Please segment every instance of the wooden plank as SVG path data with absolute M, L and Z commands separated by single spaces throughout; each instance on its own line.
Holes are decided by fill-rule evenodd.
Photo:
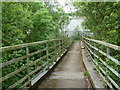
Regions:
M 120 78 L 120 74 L 115 70 L 108 65 L 98 56 L 91 51 L 93 55 L 97 58 L 108 68 L 110 69 L 108 70 L 111 70 L 116 76 Z
M 28 66 L 26 65 L 24 66 L 19 69 L 14 71 L 15 72 L 10 73 L 5 76 L 1 78 L 0 77 L 0 82 L 1 82 L 9 78 L 23 70 Z M 30 66 L 31 65 L 38 62 L 40 60 L 42 60 L 40 59 L 36 60 L 38 61 L 30 62 Z M 43 57 L 42 59 L 46 57 L 54 53 L 54 52 L 51 53 Z
M 0 82 L 2 82 L 7 79 L 13 76 L 23 70 L 27 68 L 27 65 L 24 66 L 18 69 L 13 72 L 12 72 L 1 78 L 0 77 Z
M 27 70 L 27 74 L 31 73 L 30 72 L 30 66 L 29 68 L 30 62 L 30 58 L 28 56 L 27 61 L 27 66 L 28 64 Z M 26 55 L 29 55 L 29 47 L 27 45 L 26 50 Z M 29 75 L 28 80 L 29 82 L 31 77 Z
M 46 65 L 48 62 L 39 67 L 35 70 L 31 72 L 27 75 L 15 83 L 8 88 L 14 88 L 19 84 L 23 82 L 25 80 L 31 75 L 38 71 L 40 68 L 41 70 L 41 67 Z M 34 65 L 32 64 L 37 63 L 39 59 L 39 61 L 42 59 L 43 59 L 43 56 L 40 60 L 39 58 L 36 63 L 36 61 L 32 62 L 30 62 L 30 66 L 31 64 Z M 52 54 L 56 52 L 54 50 L 52 53 L 49 53 L 50 56 Z M 44 58 L 48 56 L 47 54 Z
M 45 64 L 44 62 L 44 65 L 41 66 L 45 66 L 39 73 L 32 78 L 31 85 L 35 84 L 44 74 L 48 72 L 51 67 L 52 66 L 53 66 L 55 63 L 54 64 L 53 62 L 55 61 L 53 60 L 49 65 L 49 66 L 46 65 L 50 62 L 48 60 Z M 56 56 L 52 57 L 55 59 Z M 50 64 L 52 63 L 53 65 Z M 42 73 L 42 74 L 41 75 L 41 73 Z
M 46 69 L 51 68 L 49 66 L 51 66 L 52 63 L 54 64 L 52 66 L 55 64 L 53 62 L 56 60 L 53 60 L 53 62 L 50 63 L 48 66 L 46 66 L 48 64 L 49 61 L 48 61 L 41 66 L 45 66 L 41 71 L 41 72 L 39 73 L 32 78 L 33 80 L 32 80 L 32 85 L 36 82 L 41 78 L 41 74 L 40 74 L 42 71 L 45 71 Z M 55 58 L 56 57 L 56 55 L 55 56 L 53 56 L 53 59 L 57 59 Z M 54 54 L 57 51 L 55 50 Z M 58 48 L 59 49 L 59 48 Z M 58 56 L 58 55 L 57 55 Z M 39 67 L 38 67 L 39 68 Z M 47 71 L 48 71 L 48 70 Z M 37 78 L 36 78 L 37 77 Z
M 120 89 L 120 88 L 112 78 L 106 74 L 106 72 L 100 67 L 99 66 L 100 69 L 107 77 L 116 88 Z
M 42 50 L 39 50 L 35 52 L 28 54 L 30 55 L 25 55 L 21 57 L 13 59 L 9 61 L 2 63 L 0 63 L 0 68 L 7 66 L 13 63 L 18 61 L 29 57 L 42 52 L 47 50 L 48 49 L 54 48 L 56 46 L 60 44 L 57 44 L 57 45 L 46 48 Z
M 15 83 L 8 88 L 14 88 L 25 80 L 31 75 L 38 71 L 38 70 L 42 68 L 40 67 L 38 67 L 38 68 L 31 72 L 27 75 Z M 43 66 L 45 65 L 44 63 Z
M 61 40 L 66 39 L 70 38 L 69 37 L 67 38 L 57 39 L 49 40 L 41 41 L 30 43 L 22 44 L 11 46 L 2 47 L 0 48 L 0 52 L 3 52 L 7 50 L 13 50 L 21 48 L 28 46 L 31 46 L 45 43 L 50 42 Z
M 32 70 L 31 75 L 38 71 L 41 67 L 46 65 L 48 62 L 47 62 L 43 64 L 39 67 L 33 71 Z M 54 51 L 51 53 L 50 53 L 47 55 L 41 58 L 42 59 L 48 56 L 49 55 L 53 54 L 54 53 L 56 52 Z M 38 61 L 34 62 L 36 61 L 30 63 L 33 64 L 37 62 Z M 38 60 L 39 62 L 39 59 Z
M 99 44 L 102 44 L 103 45 L 114 49 L 120 51 L 120 46 L 119 46 L 112 44 L 108 43 L 98 40 L 96 40 L 88 38 L 83 37 L 84 39 L 95 42 Z
M 90 46 L 90 47 L 94 49 L 108 58 L 117 64 L 120 65 L 120 61 L 119 61 L 116 59 L 112 57 L 106 53 L 95 47 L 91 45 L 87 42 L 85 41 L 86 44 Z
M 115 82 L 114 80 L 107 75 L 107 77 L 116 88 L 120 88 Z M 109 86 L 110 88 L 114 88 L 112 86 L 105 78 L 102 74 L 100 74 L 102 77 L 106 82 Z M 87 51 L 91 53 L 94 54 L 90 49 L 91 48 L 88 48 L 87 44 L 86 46 L 89 51 Z M 105 71 L 99 66 L 100 70 L 106 75 Z M 93 60 L 93 61 L 98 67 L 99 64 Z M 96 67 L 96 70 L 100 73 L 98 69 Z M 89 53 L 89 55 L 90 55 L 90 54 Z M 91 56 L 91 58 L 92 58 L 92 57 Z
M 30 64 L 31 65 L 35 64 L 40 61 L 40 60 L 45 58 L 53 54 L 54 52 L 55 54 L 55 49 L 53 52 L 49 53 L 49 54 L 42 57 L 34 61 L 31 61 Z
M 48 60 L 45 64 L 47 64 L 42 66 L 45 66 L 43 69 L 31 79 L 31 85 L 34 85 L 44 74 L 41 76 L 40 74 L 45 71 L 48 67 L 49 66 L 46 66 L 48 64 Z M 47 69 L 47 71 L 48 71 L 48 70 Z
M 6 66 L 25 58 L 27 58 L 40 52 L 39 53 L 48 49 L 50 49 L 55 47 L 58 46 L 61 43 L 58 44 L 47 48 L 42 50 L 39 50 L 30 54 L 27 53 L 27 55 L 9 61 L 4 63 L 4 62 L 2 67 Z M 0 78 L 0 82 L 4 81 L 5 80 L 15 75 L 14 75 L 27 68 L 30 65 L 36 63 L 41 60 L 40 59 L 39 60 L 37 59 L 36 61 L 32 62 L 29 63 L 29 65 L 27 64 L 24 66 L 18 69 L 19 69 L 14 71 L 15 72 L 10 73 L 3 77 L 2 78 Z M 37 72 L 41 67 L 40 67 L 31 72 L 27 75 L 15 83 L 13 85 L 9 86 L 9 88 L 13 88 L 15 87 L 24 81 L 24 80 L 27 79 L 29 75 L 32 75 L 33 73 Z M 44 58 L 54 53 L 55 53 L 56 49 L 54 51 L 48 54 L 48 55 L 41 57 L 42 60 Z M 35 44 L 30 44 L 26 46 L 29 46 L 29 45 L 35 45 Z M 17 47 L 17 45 L 16 45 L 17 48 L 20 46 L 18 45 L 18 47 Z M 24 85 L 28 85 L 26 84 L 27 82 Z M 5 48 L 7 50 L 8 48 Z M 43 67 L 45 64 L 43 64 Z M 62 43 L 63 44 L 64 42 Z M 25 47 L 25 46 L 22 46 Z M 36 42 L 35 42 L 36 43 Z M 37 43 L 38 43 L 38 42 Z M 23 44 L 24 45 L 24 44 Z M 10 47 L 9 48 L 10 48 Z M 12 47 L 11 47 L 12 48 Z M 2 64 L 2 63 L 1 63 Z
M 21 57 L 13 59 L 9 61 L 2 63 L 0 63 L 1 64 L 2 64 L 0 68 L 3 67 L 7 66 L 13 63 L 18 61 L 29 57 L 39 53 L 45 51 L 47 49 L 42 49 L 44 50 L 39 50 L 28 55 L 25 55 Z
M 87 49 L 89 49 L 87 50 L 89 52 L 89 54 L 92 60 L 96 65 L 94 66 L 98 73 L 99 73 L 101 77 L 103 78 L 103 80 L 107 83 L 110 88 L 113 88 L 112 85 L 105 78 L 95 66 L 98 66 L 99 64 L 92 57 L 90 53 L 92 53 L 93 54 L 93 52 L 91 50 L 85 43 L 86 47 L 87 47 Z M 89 50 L 89 51 L 88 50 Z
M 21 90 L 21 88 L 23 88 L 31 82 L 29 81 L 25 82 L 20 88 L 20 89 Z M 27 89 L 29 89 L 28 87 Z
M 21 79 L 12 85 L 7 88 L 14 88 L 18 85 L 24 81 L 28 78 L 30 74 L 29 74 L 25 76 Z
M 104 80 L 110 88 L 114 90 L 113 87 L 109 82 L 109 81 L 106 80 L 106 79 L 102 74 L 97 68 L 95 68 L 98 72 L 100 75 Z
M 84 51 L 86 50 L 82 49 L 83 52 L 82 53 L 84 60 L 85 65 L 87 70 L 88 70 L 88 72 L 90 75 L 91 81 L 92 79 L 93 87 L 96 88 L 104 88 L 104 87 L 100 78 L 97 76 L 96 71 L 95 72 L 93 65 L 94 67 L 93 63 L 89 63 L 91 62 L 87 60 L 90 58 L 86 57 L 89 55 L 83 55 L 87 53 Z M 89 68 L 89 66 L 90 66 L 90 67 Z

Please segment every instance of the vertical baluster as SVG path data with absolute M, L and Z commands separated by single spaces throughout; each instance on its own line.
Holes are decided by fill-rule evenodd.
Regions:
M 89 43 L 91 46 L 91 41 L 89 39 Z M 90 47 L 89 47 L 90 49 L 92 48 Z
M 63 39 L 63 53 L 65 49 L 65 39 Z
M 48 48 L 48 42 L 46 43 L 46 47 L 47 51 L 46 49 L 46 55 L 50 54 L 49 53 Z M 48 59 L 49 59 L 48 55 L 47 58 Z
M 60 53 L 62 53 L 62 40 L 60 40 Z
M 54 46 L 55 52 L 55 58 L 57 58 L 58 52 L 55 51 L 57 51 L 57 47 L 56 44 L 57 44 L 55 40 L 54 42 L 54 44 L 55 48 Z
M 64 45 L 65 47 L 64 52 L 67 47 L 67 41 L 68 40 L 64 39 L 65 45 Z
M 70 44 L 70 38 L 67 38 L 66 41 L 67 42 L 66 47 L 67 47 L 67 49 Z
M 96 54 L 96 50 L 94 48 L 94 54 Z M 96 47 L 96 43 L 94 43 L 94 47 Z M 94 55 L 94 60 L 96 60 L 96 57 Z
M 61 53 L 61 40 L 59 40 L 59 56 Z
M 107 51 L 106 49 L 108 55 L 110 55 L 110 49 L 111 48 L 107 47 Z M 108 68 L 106 66 L 106 75 L 109 76 Z
M 63 38 L 61 41 L 61 54 L 63 51 Z
M 67 47 L 67 39 L 64 40 L 65 44 L 65 51 Z
M 111 48 L 107 47 L 107 54 L 110 55 L 110 49 Z
M 28 56 L 27 61 L 27 72 L 29 75 L 30 71 L 30 67 L 28 66 L 30 66 L 29 62 L 30 64 L 30 60 Z M 29 55 L 29 49 L 27 45 L 26 48 L 26 55 Z M 28 81 L 30 81 L 30 75 L 28 78 Z M 30 86 L 30 85 L 29 84 L 29 86 Z
M 66 39 L 67 43 L 67 49 L 70 44 L 70 38 L 68 38 Z
M 59 39 L 59 49 L 61 49 L 61 41 Z
M 63 53 L 65 49 L 65 43 L 63 38 Z
M 63 39 L 63 49 L 64 47 L 63 51 L 64 53 L 66 46 L 65 39 Z
M 49 58 L 48 53 L 49 55 L 48 46 L 48 41 L 46 44 L 46 51 L 47 59 L 46 57 L 47 61 L 45 62 L 49 62 Z M 47 69 L 49 69 L 49 65 L 45 67 L 47 67 Z
M 56 45 L 56 41 L 54 41 L 54 46 L 56 47 L 53 48 L 57 49 L 57 46 L 55 46 Z

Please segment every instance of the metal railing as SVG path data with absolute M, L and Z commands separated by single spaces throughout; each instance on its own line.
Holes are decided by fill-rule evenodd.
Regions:
M 120 89 L 120 73 L 119 75 L 120 71 L 120 62 L 119 58 L 120 58 L 119 56 L 117 59 L 110 55 L 111 54 L 110 50 L 114 51 L 115 52 L 119 52 L 116 54 L 119 54 L 120 48 L 120 46 L 115 45 L 101 41 L 88 38 L 87 38 L 83 36 L 82 35 L 82 39 L 85 46 L 91 57 L 93 62 L 94 62 L 95 68 L 99 73 L 109 87 L 113 89 Z M 100 50 L 103 48 L 104 47 L 104 50 Z M 100 48 L 101 46 L 102 48 Z
M 4 60 L 2 61 L 4 62 L 0 63 L 0 68 L 2 68 L 2 72 L 5 74 L 0 78 L 0 83 L 2 83 L 3 87 L 3 89 L 12 88 L 18 88 L 29 87 L 39 80 L 40 79 L 39 77 L 41 73 L 44 73 L 44 71 L 48 71 L 52 65 L 56 62 L 57 62 L 58 57 L 59 57 L 65 52 L 72 42 L 72 39 L 70 38 L 62 38 L 64 39 L 60 39 L 48 40 L 36 42 L 23 44 L 13 46 L 9 46 L 0 48 L 0 52 L 3 53 L 4 56 L 2 56 Z M 23 53 L 24 51 L 25 53 L 21 55 L 23 56 L 19 56 L 19 54 L 13 54 L 13 52 L 20 52 L 21 48 Z M 37 48 L 35 51 L 31 51 L 31 48 Z M 10 58 L 9 56 L 12 52 L 12 56 Z M 19 67 L 14 67 L 17 65 L 19 65 Z M 11 71 L 8 70 L 11 69 L 15 69 Z M 40 50 L 36 50 L 39 49 L 37 47 L 41 48 Z M 5 60 L 9 58 L 11 60 Z M 36 56 L 34 55 L 37 55 L 37 58 L 35 58 Z M 39 47 L 42 46 L 43 46 L 43 48 Z M 16 79 L 17 76 L 17 81 Z M 6 57 L 8 58 L 5 58 Z M 18 58 L 15 58 L 16 57 Z M 5 72 L 7 73 L 4 73 Z M 7 84 L 9 85 L 6 85 Z

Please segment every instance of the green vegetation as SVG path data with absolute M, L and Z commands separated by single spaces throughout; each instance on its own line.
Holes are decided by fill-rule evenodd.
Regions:
M 91 37 L 86 35 L 86 37 L 89 37 L 94 39 L 103 41 L 109 43 L 114 44 L 120 46 L 120 15 L 120 2 L 74 2 L 74 6 L 78 9 L 75 13 L 74 15 L 81 17 L 85 18 L 84 19 L 83 25 L 85 30 L 91 30 L 88 32 L 93 33 L 93 37 L 92 35 Z M 103 65 L 100 60 L 96 60 L 103 69 L 104 70 L 106 71 L 107 75 L 109 75 L 120 87 L 120 79 L 113 74 L 110 70 L 106 68 L 107 67 Z M 118 65 L 117 65 L 109 59 L 99 53 L 95 53 L 99 56 L 102 57 L 102 58 L 105 62 L 119 73 L 120 73 L 120 66 Z M 120 61 L 120 51 L 115 50 L 111 49 L 110 50 L 110 55 L 116 59 Z M 107 52 L 106 47 L 102 45 L 98 44 L 96 44 L 96 47 L 100 49 L 105 52 Z M 94 45 L 93 43 L 90 44 Z M 93 52 L 95 51 L 93 50 L 92 50 Z M 98 69 L 100 68 L 98 67 L 97 67 Z
M 33 42 L 46 40 L 55 39 L 66 37 L 63 30 L 64 26 L 68 24 L 69 23 L 69 19 L 68 14 L 64 13 L 64 10 L 61 8 L 50 3 L 36 2 L 3 2 L 2 5 L 2 45 L 3 47 L 8 46 L 10 46 L 20 44 L 29 43 Z M 2 53 L 2 62 L 11 61 L 9 60 L 15 59 L 24 55 L 26 55 L 26 49 L 24 48 L 20 49 L 10 51 L 6 51 Z M 19 61 L 10 65 L 6 66 L 2 68 L 2 75 L 3 77 L 12 72 L 20 68 L 25 66 L 27 62 L 27 59 L 23 59 Z M 26 75 L 27 75 L 27 69 L 23 70 L 17 74 L 8 79 L 7 79 L 2 83 L 3 89 L 7 88 L 22 78 Z M 49 56 L 49 60 L 46 59 L 48 58 L 45 58 L 39 62 L 37 66 L 34 64 L 30 66 L 30 71 L 34 70 L 42 64 L 48 61 L 49 62 L 48 65 L 51 62 L 53 62 L 52 57 L 54 56 L 54 59 L 58 58 L 55 56 L 56 54 L 60 54 L 60 50 L 56 50 L 56 53 L 51 56 Z M 41 45 L 30 46 L 29 49 L 29 53 L 31 53 L 41 49 L 43 49 L 47 46 L 45 44 L 41 44 Z M 45 55 L 46 53 L 45 51 L 43 52 L 30 57 L 30 61 L 34 61 L 39 58 Z M 54 43 L 50 42 L 52 43 L 48 43 L 48 45 L 49 47 L 54 45 Z M 18 88 L 26 82 L 24 80 L 24 82 L 18 85 L 17 88 Z M 55 51 L 54 50 L 54 49 L 50 49 L 49 52 Z M 34 76 L 33 74 L 32 78 Z M 42 67 L 43 68 L 46 66 Z
M 88 72 L 84 72 L 84 76 L 88 76 Z
M 89 31 L 94 33 L 94 39 L 97 39 L 108 42 L 109 43 L 115 44 L 116 45 L 120 45 L 120 38 L 119 40 L 120 33 L 120 29 L 119 31 L 120 25 L 120 21 L 119 23 L 120 18 L 118 17 L 120 17 L 119 12 L 120 14 L 120 2 L 93 2 L 95 3 L 91 2 L 87 2 L 85 3 L 81 2 L 78 2 L 74 3 L 75 7 L 79 10 L 76 13 L 77 16 L 84 17 L 85 20 L 84 21 L 83 25 L 85 29 L 89 29 L 91 30 Z
M 68 13 L 70 14 L 65 13 L 63 9 L 57 4 L 52 3 L 48 2 L 17 2 L 3 2 L 2 5 L 2 47 L 15 45 L 34 42 L 46 40 L 62 38 L 66 37 L 65 35 L 66 31 L 63 31 L 63 27 L 65 29 L 69 22 L 70 21 L 69 16 L 75 16 L 84 18 L 84 20 L 83 25 L 85 30 L 89 30 L 87 32 L 93 33 L 93 36 L 88 36 L 88 37 L 99 40 L 114 44 L 120 46 L 120 15 L 120 2 L 75 2 L 73 3 L 77 10 L 75 13 Z M 52 54 L 48 57 L 43 59 L 39 62 L 37 64 L 33 64 L 28 67 L 30 67 L 30 71 L 34 71 L 34 70 L 42 65 L 48 65 L 48 66 L 54 62 L 61 52 L 61 50 L 58 50 L 56 48 L 52 48 L 48 50 L 50 51 L 48 52 L 54 52 L 54 54 Z M 14 60 L 19 57 L 26 55 L 26 48 L 22 48 L 18 49 L 9 51 L 6 51 L 2 53 L 2 63 L 4 63 L 11 60 Z M 11 73 L 25 66 L 27 63 L 28 57 L 26 60 L 26 58 L 18 61 L 2 68 L 3 71 L 2 74 L 3 77 L 10 73 Z M 3 89 L 5 89 L 12 85 L 16 82 L 18 81 L 28 74 L 28 69 L 25 69 L 7 79 L 3 81 L 2 86 L 3 84 Z M 108 75 L 115 80 L 114 81 L 120 86 L 120 82 L 119 78 L 115 76 L 115 74 L 110 71 L 111 70 L 106 69 L 105 65 L 102 64 L 100 60 L 96 60 L 97 64 L 98 62 L 101 67 L 102 65 L 102 69 L 106 71 L 107 75 Z M 97 55 L 101 57 L 105 62 L 119 73 L 120 73 L 120 66 L 115 64 L 115 63 L 110 60 L 102 55 L 96 52 Z M 41 49 L 45 49 L 46 45 L 47 44 L 39 44 L 41 45 L 37 45 L 29 46 L 29 53 L 33 53 Z M 31 62 L 36 60 L 37 59 L 46 55 L 46 51 L 41 52 L 43 53 L 38 53 L 34 55 L 29 57 L 29 59 Z M 110 55 L 120 61 L 120 52 L 112 49 L 110 49 Z M 75 29 L 74 40 L 80 40 L 80 34 L 77 26 L 77 28 Z M 102 45 L 96 44 L 96 48 L 97 47 L 103 51 L 106 52 L 106 47 Z M 58 42 L 49 42 L 48 45 L 50 47 L 56 45 L 60 42 L 56 41 Z M 16 88 L 20 88 L 29 78 L 26 78 L 24 82 L 20 83 Z M 63 45 L 60 47 L 63 47 L 62 51 L 63 51 L 67 45 L 69 41 L 67 40 L 66 39 L 64 46 Z M 36 74 L 39 72 L 43 72 L 43 68 L 47 67 L 46 66 L 42 66 L 39 71 Z M 89 74 L 86 72 L 84 72 L 84 76 L 86 76 Z M 35 74 L 33 74 L 30 78 L 35 76 Z M 59 47 L 59 46 L 55 46 L 55 47 Z M 98 66 L 97 68 L 100 70 Z M 55 51 L 53 50 L 56 49 Z
M 32 3 L 26 2 L 22 3 L 12 2 L 3 2 L 2 5 L 2 30 L 3 34 L 2 39 L 3 45 L 1 46 L 7 46 L 19 44 L 24 43 L 26 43 L 44 40 L 49 39 L 59 38 L 61 37 L 60 30 L 62 31 L 62 29 L 64 25 L 69 23 L 69 19 L 67 14 L 65 13 L 64 12 L 61 8 L 49 6 L 47 8 L 46 5 L 40 2 L 41 3 L 37 3 L 31 2 Z M 54 11 L 53 8 L 56 8 L 57 10 L 58 11 Z

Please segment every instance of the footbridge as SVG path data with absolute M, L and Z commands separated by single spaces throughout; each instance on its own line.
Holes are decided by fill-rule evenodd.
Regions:
M 2 54 L 2 62 L 0 63 L 0 67 L 2 70 L 2 75 L 0 79 L 1 84 L 3 90 L 6 89 L 20 89 L 18 88 L 24 89 L 45 88 L 95 88 L 93 89 L 101 88 L 105 88 L 120 89 L 120 61 L 120 57 L 117 57 L 111 56 L 111 52 L 115 52 L 115 54 L 120 52 L 120 46 L 115 45 L 101 41 L 88 38 L 81 36 L 82 40 L 76 42 L 70 37 L 60 39 L 48 40 L 36 42 L 17 45 L 12 46 L 8 46 L 0 48 L 0 50 Z

